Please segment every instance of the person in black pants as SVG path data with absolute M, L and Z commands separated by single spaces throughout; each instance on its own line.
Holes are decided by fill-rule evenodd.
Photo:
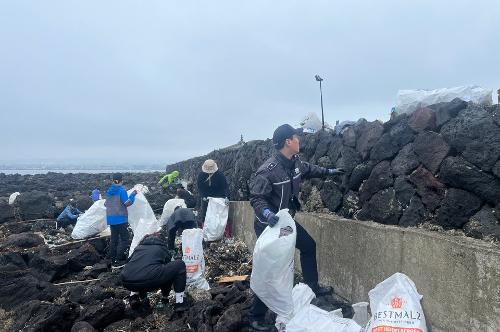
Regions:
M 267 226 L 274 227 L 279 219 L 276 213 L 283 209 L 289 209 L 289 213 L 294 216 L 296 211 L 300 211 L 300 204 L 298 200 L 301 178 L 317 178 L 332 175 L 340 175 L 345 173 L 342 169 L 328 169 L 300 161 L 298 157 L 300 144 L 299 139 L 300 131 L 286 124 L 277 128 L 273 135 L 273 143 L 278 152 L 270 158 L 260 167 L 252 178 L 250 184 L 250 202 L 255 212 L 254 229 L 258 238 Z M 332 287 L 321 287 L 318 282 L 318 276 L 316 256 L 316 244 L 314 240 L 302 226 L 296 222 L 296 247 L 300 252 L 300 259 L 304 282 L 309 285 L 317 296 L 325 295 L 332 292 Z M 258 297 L 254 295 L 254 302 L 250 314 L 251 325 L 255 330 L 264 331 L 269 329 L 264 323 L 264 317 L 268 308 Z
M 121 280 L 124 287 L 137 294 L 131 295 L 130 300 L 131 307 L 136 308 L 140 305 L 141 301 L 147 300 L 147 293 L 161 289 L 162 295 L 162 302 L 168 305 L 168 295 L 173 285 L 175 294 L 175 303 L 174 307 L 175 311 L 183 311 L 187 309 L 184 302 L 184 293 L 186 285 L 186 268 L 185 263 L 181 260 L 171 261 L 172 257 L 162 236 L 159 232 L 146 236 L 135 249 L 128 262 L 124 267 L 121 273 Z
M 166 224 L 166 226 L 168 233 L 168 249 L 173 251 L 175 244 L 175 238 L 178 230 L 182 230 L 195 228 L 199 227 L 195 216 L 191 209 L 187 208 L 176 207 L 173 214 L 169 218 Z
M 134 203 L 137 192 L 135 189 L 129 196 L 122 185 L 123 181 L 123 177 L 121 173 L 114 173 L 112 176 L 113 184 L 107 191 L 105 196 L 106 200 L 105 202 L 107 223 L 110 227 L 111 232 L 110 249 L 109 254 L 113 267 L 121 267 L 125 262 L 127 249 L 129 245 L 128 220 L 128 212 L 127 208 Z
M 208 197 L 219 198 L 225 198 L 226 204 L 229 205 L 229 188 L 225 175 L 219 170 L 215 161 L 211 159 L 207 159 L 202 166 L 202 172 L 199 173 L 197 183 L 198 191 L 201 199 L 200 223 L 204 223 L 205 218 L 208 205 Z

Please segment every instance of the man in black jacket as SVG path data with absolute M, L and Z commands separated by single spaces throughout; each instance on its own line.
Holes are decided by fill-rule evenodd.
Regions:
M 138 293 L 131 296 L 130 301 L 132 307 L 138 306 L 142 300 L 146 300 L 147 296 L 147 292 L 156 291 L 160 288 L 163 296 L 162 302 L 168 304 L 168 296 L 173 284 L 176 301 L 174 307 L 177 312 L 187 310 L 184 301 L 184 292 L 186 284 L 186 268 L 185 263 L 181 260 L 171 261 L 171 256 L 166 244 L 162 239 L 161 233 L 154 233 L 145 237 L 135 249 L 127 264 L 124 267 L 121 273 L 121 278 L 123 286 L 129 290 Z
M 340 175 L 345 172 L 341 169 L 328 169 L 300 161 L 298 155 L 300 148 L 299 136 L 300 132 L 289 125 L 285 124 L 277 128 L 273 135 L 273 144 L 279 152 L 267 160 L 257 171 L 250 184 L 250 202 L 255 211 L 254 228 L 258 238 L 267 226 L 271 227 L 275 226 L 278 220 L 276 213 L 282 209 L 289 209 L 289 213 L 294 216 L 296 211 L 300 211 L 300 204 L 298 200 L 301 179 L 325 177 L 331 175 Z M 318 277 L 316 257 L 316 242 L 300 224 L 296 223 L 297 234 L 296 241 L 296 247 L 300 252 L 300 260 L 305 283 L 309 285 L 318 297 L 332 292 L 332 287 L 321 287 L 318 282 Z M 267 309 L 266 305 L 255 295 L 251 313 L 252 327 L 257 330 L 268 330 L 262 323 Z

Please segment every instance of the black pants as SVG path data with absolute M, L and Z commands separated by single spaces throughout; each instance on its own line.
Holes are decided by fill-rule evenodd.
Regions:
M 163 265 L 158 276 L 155 271 L 155 278 L 143 280 L 122 280 L 122 284 L 127 289 L 134 292 L 139 292 L 140 297 L 144 298 L 147 292 L 151 292 L 160 289 L 164 297 L 167 297 L 173 285 L 173 288 L 176 293 L 184 292 L 186 285 L 186 267 L 184 261 L 180 260 L 176 260 Z
M 318 278 L 316 254 L 316 244 L 314 240 L 304 228 L 300 224 L 296 222 L 297 237 L 296 238 L 296 247 L 300 252 L 300 262 L 305 283 L 311 287 L 318 285 Z M 268 309 L 266 305 L 254 294 L 253 302 L 250 314 L 251 318 L 258 320 L 263 320 Z M 254 227 L 257 237 L 259 237 L 267 225 L 260 223 L 257 219 L 254 222 Z
M 200 225 L 204 224 L 207 210 L 208 206 L 208 199 L 206 200 L 201 199 L 200 210 L 199 216 L 199 220 L 198 221 Z
M 190 229 L 197 228 L 198 226 L 196 221 L 192 221 L 188 222 L 184 222 L 174 226 L 168 233 L 168 241 L 167 245 L 170 250 L 174 249 L 175 243 L 175 239 L 177 231 L 180 230 L 182 231 L 186 229 Z
M 114 225 L 110 225 L 111 234 L 109 255 L 111 260 L 123 260 L 126 258 L 125 253 L 128 248 L 129 244 L 129 235 L 127 226 L 127 222 L 122 224 Z

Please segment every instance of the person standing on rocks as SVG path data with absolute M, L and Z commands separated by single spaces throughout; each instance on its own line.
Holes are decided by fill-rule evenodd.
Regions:
M 146 236 L 135 249 L 127 264 L 124 267 L 121 273 L 121 279 L 124 287 L 133 292 L 130 298 L 130 306 L 135 309 L 143 303 L 148 303 L 147 297 L 147 293 L 161 289 L 162 295 L 163 296 L 161 300 L 163 304 L 168 304 L 168 296 L 173 285 L 175 294 L 175 298 L 174 311 L 179 312 L 187 309 L 184 300 L 184 294 L 187 276 L 185 263 L 181 259 L 177 260 L 171 261 L 172 257 L 163 239 L 163 236 L 158 232 Z
M 105 203 L 107 219 L 107 223 L 110 227 L 111 232 L 110 249 L 109 254 L 113 267 L 119 267 L 123 266 L 126 256 L 126 252 L 129 246 L 128 219 L 128 212 L 127 207 L 134 203 L 137 192 L 135 189 L 129 196 L 122 185 L 123 181 L 123 177 L 121 173 L 114 173 L 112 176 L 113 184 L 107 191 L 105 195 L 106 200 Z
M 208 205 L 208 197 L 219 198 L 226 198 L 226 204 L 229 204 L 229 188 L 225 175 L 219 170 L 215 161 L 211 159 L 207 159 L 202 166 L 202 171 L 199 175 L 197 181 L 198 190 L 201 200 L 200 222 L 203 223 L 205 218 Z
M 280 218 L 275 214 L 282 209 L 288 209 L 292 217 L 300 210 L 300 204 L 298 200 L 301 179 L 318 178 L 344 174 L 344 169 L 329 169 L 303 162 L 299 158 L 300 143 L 299 139 L 300 129 L 295 129 L 287 123 L 278 127 L 273 133 L 273 145 L 279 151 L 260 166 L 250 182 L 250 202 L 255 212 L 254 229 L 258 238 L 267 226 L 274 227 Z M 309 285 L 313 292 L 318 296 L 326 295 L 332 293 L 332 287 L 323 287 L 318 284 L 318 277 L 316 255 L 316 242 L 300 224 L 296 222 L 297 235 L 296 240 L 296 247 L 300 252 L 300 261 L 305 283 Z M 269 328 L 263 322 L 268 307 L 254 294 L 254 301 L 250 313 L 251 326 L 256 330 L 264 331 Z
M 91 198 L 93 202 L 95 202 L 101 199 L 100 188 L 101 187 L 97 187 L 92 191 L 91 196 Z

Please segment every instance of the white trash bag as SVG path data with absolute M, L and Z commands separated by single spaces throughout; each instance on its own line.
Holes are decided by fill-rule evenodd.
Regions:
M 292 293 L 294 308 L 293 318 L 286 324 L 286 332 L 309 332 L 324 331 L 347 332 L 359 332 L 361 328 L 354 320 L 343 318 L 340 311 L 340 317 L 336 311 L 329 312 L 309 303 L 315 298 L 315 295 L 309 286 L 302 283 L 300 283 L 293 288 Z
M 79 216 L 71 234 L 71 237 L 78 240 L 87 238 L 98 234 L 104 231 L 108 226 L 106 220 L 106 207 L 104 206 L 105 200 L 101 199 L 93 203 L 93 205 L 81 215 Z
M 128 222 L 134 234 L 129 251 L 129 258 L 135 249 L 135 248 L 146 235 L 154 233 L 160 230 L 160 225 L 151 207 L 144 194 L 149 190 L 145 185 L 138 184 L 131 189 L 127 191 L 128 195 L 134 190 L 138 192 L 132 205 L 128 207 Z
M 193 287 L 208 290 L 210 289 L 209 285 L 204 276 L 205 270 L 205 263 L 202 244 L 203 240 L 203 231 L 197 227 L 193 229 L 187 229 L 182 232 L 182 248 L 183 254 L 182 258 L 186 265 L 187 278 L 186 282 L 188 287 Z
M 273 227 L 266 227 L 258 239 L 253 252 L 253 266 L 250 283 L 250 286 L 253 291 L 266 305 L 271 310 L 281 317 L 281 321 L 285 322 L 293 317 L 293 313 L 294 305 L 292 297 L 294 266 L 294 257 L 296 238 L 296 228 L 294 220 L 288 212 L 288 209 L 278 211 L 279 222 Z
M 483 88 L 478 86 L 458 86 L 460 87 L 445 88 L 430 90 L 399 90 L 397 94 L 396 105 L 396 109 L 397 113 L 411 113 L 418 109 L 418 108 L 442 102 L 449 102 L 456 98 L 459 98 L 467 102 L 473 102 L 477 104 L 490 105 L 492 104 L 492 90 Z
M 8 202 L 9 205 L 13 205 L 18 195 L 19 197 L 20 193 L 21 192 L 16 192 L 12 193 L 9 197 Z
M 170 217 L 173 213 L 176 207 L 186 208 L 187 207 L 185 203 L 184 199 L 177 198 L 173 198 L 166 201 L 165 205 L 164 205 L 162 214 L 159 221 L 160 225 L 160 227 L 165 225 Z
M 373 289 L 369 291 L 370 305 L 372 317 L 366 329 L 366 332 L 427 332 L 426 320 L 420 303 L 422 296 L 418 292 L 414 283 L 409 277 L 401 273 L 396 273 L 380 283 Z
M 228 207 L 225 203 L 225 198 L 218 198 L 208 197 L 208 205 L 203 227 L 203 239 L 206 241 L 215 241 L 220 239 L 223 237 L 227 222 L 228 216 Z

